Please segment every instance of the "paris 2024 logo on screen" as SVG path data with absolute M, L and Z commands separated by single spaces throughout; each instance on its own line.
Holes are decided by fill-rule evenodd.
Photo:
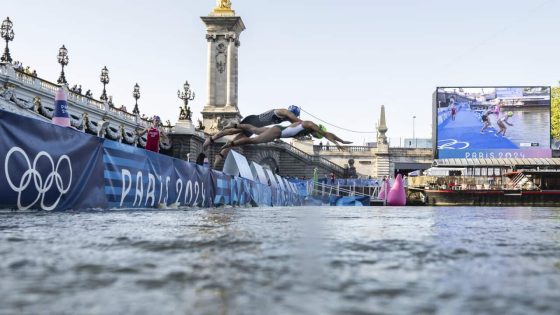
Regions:
M 435 108 L 437 152 L 437 158 L 542 158 L 551 157 L 551 87 L 536 87 L 441 87 L 437 89 L 437 94 Z

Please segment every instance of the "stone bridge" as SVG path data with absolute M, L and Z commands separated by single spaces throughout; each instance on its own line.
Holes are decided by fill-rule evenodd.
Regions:
M 249 161 L 253 161 L 276 172 L 282 176 L 293 176 L 309 178 L 313 176 L 314 168 L 317 168 L 320 175 L 333 173 L 338 177 L 347 177 L 348 169 L 320 156 L 309 154 L 283 141 L 276 141 L 271 143 L 252 145 L 248 145 L 233 149 L 245 156 Z M 186 159 L 188 154 L 192 162 L 201 151 L 204 140 L 200 135 L 176 134 L 170 134 L 173 146 L 170 154 L 177 158 Z M 220 148 L 225 142 L 218 141 L 209 148 L 207 153 L 210 163 L 212 163 Z M 220 171 L 223 164 L 217 167 Z
M 294 140 L 293 145 L 308 154 L 326 159 L 345 168 L 351 167 L 350 163 L 352 162 L 358 176 L 363 177 L 368 177 L 379 178 L 383 176 L 394 176 L 395 173 L 405 173 L 419 169 L 423 170 L 429 168 L 433 160 L 433 156 L 432 149 L 424 148 L 408 148 L 381 146 L 344 146 L 344 150 L 339 150 L 336 146 L 330 145 L 315 145 L 310 141 L 304 141 Z

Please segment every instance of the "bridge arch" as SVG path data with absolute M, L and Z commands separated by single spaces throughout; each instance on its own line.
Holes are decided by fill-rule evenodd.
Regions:
M 256 154 L 255 161 L 260 165 L 266 168 L 268 168 L 274 172 L 278 169 L 280 168 L 280 155 L 278 151 L 266 150 L 264 151 L 260 151 Z

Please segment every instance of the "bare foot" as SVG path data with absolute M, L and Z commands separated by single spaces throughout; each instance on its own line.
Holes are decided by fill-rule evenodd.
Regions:
M 211 136 L 207 138 L 203 144 L 202 149 L 204 151 L 206 151 L 208 147 L 212 142 L 213 144 L 213 140 Z
M 214 160 L 213 167 L 215 170 L 219 164 L 224 158 L 222 154 L 220 153 L 218 154 L 217 154 Z
M 226 129 L 237 128 L 237 124 L 238 125 L 236 122 L 232 121 L 229 122 L 229 123 L 222 128 L 222 130 Z

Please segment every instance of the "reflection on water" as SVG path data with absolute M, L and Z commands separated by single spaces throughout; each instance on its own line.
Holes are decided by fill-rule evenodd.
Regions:
M 162 211 L 0 214 L 0 314 L 78 313 L 177 314 L 460 314 L 557 314 L 560 310 L 560 229 L 559 211 L 551 208 L 339 208 L 266 208 Z

